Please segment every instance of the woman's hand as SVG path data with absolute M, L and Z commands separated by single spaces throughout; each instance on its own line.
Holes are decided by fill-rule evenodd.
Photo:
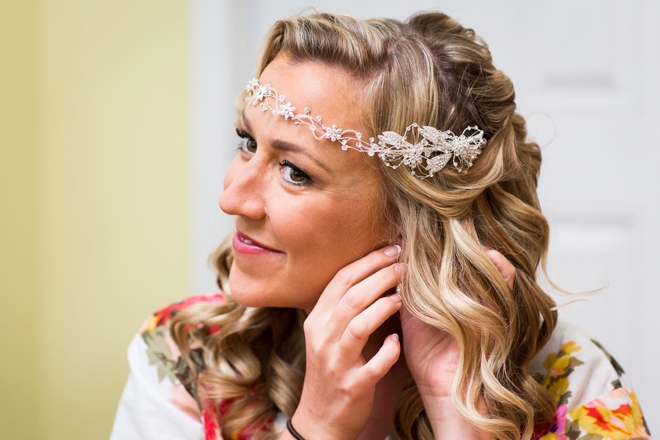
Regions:
M 397 245 L 373 252 L 340 270 L 326 288 L 304 324 L 307 355 L 306 373 L 300 403 L 292 419 L 293 426 L 303 437 L 317 440 L 328 439 L 356 439 L 367 423 L 372 411 L 376 385 L 397 361 L 400 353 L 399 339 L 395 334 L 387 337 L 379 351 L 368 362 L 363 356 L 362 351 L 370 335 L 401 307 L 401 298 L 397 295 L 380 298 L 387 291 L 397 286 L 400 281 L 401 264 L 396 264 L 400 250 Z
M 416 383 L 422 399 L 436 438 L 456 438 L 469 439 L 471 434 L 476 438 L 482 438 L 456 413 L 451 400 L 451 389 L 461 355 L 457 341 L 445 332 L 420 321 L 404 309 L 401 314 L 404 350 L 407 364 Z M 497 251 L 488 249 L 486 253 L 502 275 L 507 285 L 512 289 L 515 277 L 515 269 L 507 259 Z

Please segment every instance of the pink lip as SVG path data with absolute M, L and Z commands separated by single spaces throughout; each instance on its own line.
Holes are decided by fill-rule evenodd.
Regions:
M 233 239 L 232 246 L 235 251 L 243 254 L 252 255 L 261 255 L 277 253 L 282 253 L 278 251 L 267 247 L 257 242 L 251 238 L 237 231 Z

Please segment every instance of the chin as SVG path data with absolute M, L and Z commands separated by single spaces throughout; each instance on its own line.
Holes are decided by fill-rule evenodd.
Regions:
M 285 288 L 280 288 L 274 283 L 272 279 L 256 279 L 244 273 L 234 264 L 229 275 L 229 285 L 231 294 L 235 301 L 240 304 L 247 307 L 281 307 L 311 309 L 316 301 L 312 302 L 311 306 L 301 303 L 298 298 L 292 295 L 298 293 L 295 289 Z
M 265 301 L 268 296 L 268 292 L 265 292 L 258 286 L 262 283 L 258 283 L 241 273 L 233 267 L 229 276 L 229 285 L 231 294 L 235 301 L 244 306 L 249 307 L 260 307 L 271 306 L 268 304 L 264 304 L 269 301 Z
M 255 279 L 255 277 L 247 275 L 234 264 L 229 275 L 229 285 L 231 294 L 235 301 L 244 306 L 249 307 L 289 307 L 281 303 L 282 295 L 277 295 L 277 288 L 273 285 L 272 281 L 269 282 L 265 279 Z

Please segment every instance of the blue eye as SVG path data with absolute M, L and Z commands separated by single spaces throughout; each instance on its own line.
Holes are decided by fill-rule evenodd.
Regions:
M 242 140 L 239 144 L 238 149 L 246 152 L 254 154 L 257 149 L 257 143 L 255 139 L 247 133 L 239 129 L 235 129 L 237 134 Z
M 290 184 L 297 186 L 303 186 L 311 183 L 311 179 L 301 170 L 289 162 L 285 160 L 279 163 L 282 168 L 281 173 L 285 181 Z

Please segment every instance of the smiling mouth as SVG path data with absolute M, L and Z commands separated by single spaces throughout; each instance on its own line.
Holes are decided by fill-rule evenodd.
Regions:
M 281 253 L 281 252 L 266 246 L 237 231 L 235 236 L 234 243 L 234 247 L 237 251 L 245 253 L 247 250 L 247 253 L 253 253 L 249 251 L 256 251 L 277 253 Z
M 239 234 L 239 240 L 241 240 L 241 242 L 248 244 L 253 244 L 255 243 L 251 240 Z

